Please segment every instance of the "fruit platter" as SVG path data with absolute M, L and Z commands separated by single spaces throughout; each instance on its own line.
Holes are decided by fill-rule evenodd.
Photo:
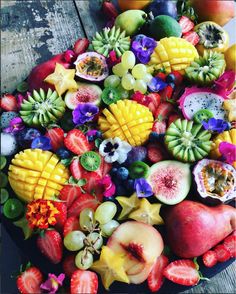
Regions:
M 0 179 L 2 223 L 11 237 L 29 261 L 21 266 L 15 280 L 18 291 L 23 294 L 48 293 L 95 294 L 112 293 L 178 293 L 209 279 L 234 261 L 236 254 L 236 211 L 235 207 L 236 181 L 236 44 L 231 45 L 228 34 L 224 27 L 235 15 L 234 1 L 230 1 L 212 6 L 212 1 L 206 0 L 203 8 L 199 1 L 165 1 L 161 0 L 145 1 L 118 1 L 118 7 L 112 1 L 104 0 L 101 4 L 101 17 L 107 18 L 107 24 L 90 39 L 81 37 L 65 51 L 34 67 L 13 93 L 1 93 L 1 132 Z

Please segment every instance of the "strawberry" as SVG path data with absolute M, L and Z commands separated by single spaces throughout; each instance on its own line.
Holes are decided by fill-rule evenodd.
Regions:
M 173 92 L 173 88 L 169 85 L 168 84 L 165 88 L 160 91 L 159 92 L 159 93 L 161 97 L 161 101 L 169 102 L 167 101 L 170 99 L 171 99 Z
M 62 257 L 62 255 L 63 245 L 61 236 L 58 231 L 54 230 L 55 229 L 46 230 L 43 235 L 39 235 L 37 239 L 37 245 L 43 255 L 47 257 L 52 263 L 57 264 L 61 261 Z
M 179 20 L 179 24 L 182 30 L 182 34 L 184 34 L 190 31 L 194 28 L 194 24 L 189 18 L 185 16 L 181 16 L 181 18 Z
M 148 144 L 147 147 L 147 156 L 149 160 L 153 163 L 159 162 L 160 161 L 166 159 L 166 153 L 164 149 L 161 144 L 157 143 L 153 144 Z
M 94 172 L 87 172 L 83 174 L 83 179 L 87 180 L 86 181 L 86 184 L 83 186 L 81 187 L 89 194 L 95 194 L 96 198 L 100 201 L 102 201 L 103 197 L 103 189 L 101 184 L 100 183 L 101 178 L 98 173 Z
M 161 102 L 161 98 L 159 94 L 157 93 L 149 93 L 147 97 L 151 100 L 150 101 L 148 105 L 148 107 L 153 114 L 154 114 L 156 110 Z
M 196 45 L 199 43 L 200 39 L 200 38 L 196 32 L 194 31 L 190 31 L 188 32 L 181 37 L 186 40 L 195 46 Z
M 55 200 L 54 204 L 57 209 L 59 212 L 59 214 L 55 215 L 56 221 L 57 221 L 55 227 L 60 230 L 64 227 L 64 225 L 67 219 L 67 207 L 65 203 L 61 202 L 56 202 Z
M 86 171 L 85 170 L 80 163 L 79 158 L 80 157 L 77 157 L 73 159 L 70 165 L 70 171 L 73 177 L 78 180 L 83 178 L 83 175 Z
M 72 274 L 78 269 L 75 264 L 75 259 L 76 255 L 68 255 L 70 256 L 66 256 L 65 259 L 64 259 L 62 264 L 64 273 L 70 278 L 71 278 Z
M 80 230 L 80 227 L 78 218 L 75 216 L 74 216 L 67 218 L 67 219 L 64 225 L 63 234 L 64 237 L 69 233 L 75 230 Z
M 118 15 L 117 9 L 116 8 L 112 2 L 105 0 L 104 2 L 103 0 L 102 7 L 102 11 L 107 18 L 110 19 L 115 19 Z
M 162 255 L 158 257 L 147 279 L 149 290 L 150 288 L 151 292 L 155 292 L 159 290 L 161 287 L 164 281 L 163 271 L 167 266 L 169 264 L 169 260 L 166 256 Z
M 112 164 L 108 163 L 104 160 L 104 157 L 101 157 L 101 163 L 99 168 L 95 171 L 99 176 L 101 178 L 102 178 L 108 174 L 112 167 Z
M 235 258 L 236 256 L 236 235 L 232 235 L 234 234 L 231 235 L 226 238 L 225 239 L 223 243 L 223 244 L 229 251 L 232 258 Z
M 163 274 L 165 277 L 175 283 L 187 286 L 191 286 L 195 285 L 199 282 L 200 278 L 198 270 L 196 265 L 192 260 L 184 259 L 182 260 L 177 260 L 173 262 L 172 262 L 164 269 Z
M 17 282 L 16 280 L 17 287 L 20 293 L 25 294 L 37 293 L 41 293 L 40 286 L 43 281 L 43 276 L 39 269 L 35 267 L 31 266 L 29 267 L 17 277 Z
M 224 262 L 230 259 L 231 255 L 229 250 L 222 244 L 218 245 L 214 248 L 214 250 L 215 252 L 217 257 L 217 261 L 222 262 Z
M 168 124 L 168 128 L 170 124 L 179 118 L 181 118 L 181 116 L 180 115 L 176 113 L 174 113 L 170 114 L 170 116 L 168 118 L 168 123 L 167 126 Z
M 63 186 L 63 187 L 60 192 L 59 197 L 60 200 L 65 201 L 65 203 L 68 209 L 69 209 L 72 204 L 78 197 L 82 192 L 81 193 L 81 188 L 79 186 L 71 184 L 70 184 Z
M 76 270 L 73 274 L 71 278 L 70 287 L 71 291 L 70 292 L 75 294 L 83 294 L 87 293 L 92 294 L 96 294 L 98 289 L 98 278 L 96 274 L 96 273 L 86 270 Z
M 1 108 L 6 111 L 17 111 L 17 101 L 16 97 L 8 93 L 4 94 L 1 98 L 0 104 L 0 108 Z
M 74 43 L 73 50 L 76 55 L 77 56 L 83 53 L 88 49 L 90 41 L 86 38 L 81 38 L 79 39 Z
M 73 129 L 67 133 L 67 135 L 64 140 L 64 143 L 67 149 L 78 155 L 82 155 L 83 153 L 91 150 L 91 147 L 86 137 L 83 132 L 77 129 Z
M 173 113 L 174 108 L 172 104 L 168 102 L 161 102 L 157 109 L 156 109 L 154 117 L 156 118 L 154 119 L 162 120 L 168 118 L 169 115 L 172 111 Z
M 210 268 L 211 267 L 212 267 L 217 264 L 217 257 L 216 252 L 212 250 L 208 250 L 203 256 L 202 259 L 205 266 Z
M 81 194 L 73 203 L 69 209 L 68 212 L 68 217 L 77 216 L 79 216 L 80 213 L 83 209 L 88 208 L 95 210 L 100 203 L 92 195 L 88 194 Z
M 62 129 L 58 127 L 53 127 L 55 128 L 48 129 L 45 135 L 47 137 L 51 140 L 50 141 L 53 151 L 55 151 L 61 147 L 65 146 L 64 145 L 64 133 L 63 129 Z
M 165 121 L 163 120 L 158 121 L 158 120 L 154 122 L 152 129 L 152 131 L 158 134 L 164 134 L 166 132 L 166 128 L 167 126 Z

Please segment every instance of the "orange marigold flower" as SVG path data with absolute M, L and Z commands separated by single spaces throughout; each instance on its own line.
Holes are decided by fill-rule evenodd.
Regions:
M 27 206 L 26 217 L 31 228 L 47 229 L 50 225 L 55 225 L 57 221 L 55 215 L 59 214 L 59 210 L 54 205 L 53 201 L 47 200 L 43 200 L 39 199 L 41 200 L 37 200 L 30 202 Z

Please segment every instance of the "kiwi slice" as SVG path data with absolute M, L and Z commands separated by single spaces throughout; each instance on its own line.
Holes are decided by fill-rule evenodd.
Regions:
M 1 188 L 0 191 L 1 200 L 1 204 L 3 204 L 8 200 L 9 196 L 9 194 L 7 190 L 3 188 Z
M 87 151 L 89 152 L 85 152 L 80 158 L 80 162 L 84 169 L 88 170 L 89 171 L 93 171 L 97 170 L 100 166 L 101 162 L 101 158 L 100 158 L 99 154 L 93 151 Z
M 120 101 L 120 94 L 118 90 L 114 88 L 110 87 L 106 87 L 103 91 L 101 96 L 102 100 L 106 105 L 111 105 L 109 104 L 116 103 L 119 99 Z
M 11 198 L 6 201 L 3 207 L 3 212 L 6 217 L 10 219 L 14 219 L 18 217 L 23 214 L 24 208 L 23 204 L 17 199 L 13 198 Z
M 147 177 L 149 169 L 149 166 L 145 163 L 141 161 L 136 161 L 130 165 L 129 170 L 129 175 L 132 179 L 143 178 Z
M 198 111 L 197 111 L 194 116 L 193 119 L 196 123 L 201 123 L 203 121 L 208 121 L 209 119 L 214 117 L 213 113 L 210 110 L 206 109 L 202 109 Z
M 2 172 L 0 172 L 0 188 L 2 188 L 6 187 L 8 183 L 8 179 L 7 175 Z

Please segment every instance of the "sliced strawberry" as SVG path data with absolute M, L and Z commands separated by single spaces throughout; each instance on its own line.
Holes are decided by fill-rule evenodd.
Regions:
M 55 200 L 54 204 L 57 209 L 59 212 L 59 214 L 55 215 L 56 221 L 57 221 L 55 227 L 60 230 L 62 230 L 67 219 L 67 207 L 65 203 L 61 202 L 56 202 Z
M 221 244 L 219 245 L 217 245 L 214 249 L 215 252 L 217 256 L 217 260 L 220 262 L 224 262 L 230 259 L 231 255 L 230 252 L 225 245 Z
M 83 174 L 83 179 L 87 180 L 86 181 L 86 183 L 82 188 L 89 194 L 95 195 L 98 200 L 101 201 L 103 200 L 103 188 L 101 184 L 100 183 L 101 178 L 97 172 L 96 171 L 94 172 L 88 172 Z
M 82 38 L 78 39 L 74 44 L 73 49 L 74 52 L 77 56 L 85 52 L 86 52 L 87 48 L 88 48 L 89 44 L 90 43 L 88 39 L 84 38 Z
M 6 111 L 17 111 L 17 101 L 16 97 L 8 93 L 4 94 L 1 98 L 0 104 L 0 108 L 1 108 Z
M 174 107 L 171 103 L 167 102 L 162 102 L 158 107 L 156 110 L 155 115 L 154 114 L 155 119 L 162 120 L 168 118 L 169 115 L 172 111 L 173 113 Z
M 64 225 L 63 234 L 64 237 L 69 233 L 76 230 L 80 230 L 80 227 L 78 218 L 75 216 L 74 216 L 67 218 L 67 219 Z
M 71 293 L 76 294 L 83 294 L 87 293 L 92 294 L 96 294 L 98 289 L 98 278 L 96 274 L 96 273 L 86 270 L 76 270 L 73 274 L 71 278 L 70 289 L 71 289 Z
M 78 197 L 82 192 L 81 193 L 81 188 L 79 186 L 71 184 L 70 184 L 63 186 L 63 187 L 60 192 L 59 197 L 60 200 L 65 201 L 67 208 L 71 208 L 70 207 L 72 204 Z
M 166 131 L 167 126 L 165 121 L 163 120 L 156 120 L 153 125 L 152 130 L 154 132 L 158 134 L 164 134 Z
M 210 268 L 211 267 L 212 267 L 217 264 L 217 257 L 216 252 L 212 250 L 208 250 L 203 256 L 202 259 L 205 266 Z
M 149 160 L 153 163 L 154 163 L 158 162 L 167 158 L 166 152 L 161 144 L 157 143 L 153 144 L 148 144 L 147 147 L 147 156 Z
M 195 264 L 192 260 L 185 259 L 183 260 L 177 260 L 173 262 L 172 262 L 164 269 L 163 274 L 165 277 L 175 283 L 187 286 L 191 286 L 195 285 L 199 282 L 200 278 L 199 273 Z
M 70 165 L 70 171 L 73 177 L 78 180 L 83 178 L 83 175 L 86 171 L 85 170 L 80 163 L 79 158 L 80 157 L 77 157 L 73 159 Z
M 37 239 L 37 245 L 43 255 L 47 257 L 52 263 L 57 264 L 61 261 L 62 257 L 63 244 L 62 241 L 61 236 L 58 231 L 49 229 L 51 230 L 46 230 L 43 235 L 39 235 Z
M 95 171 L 99 176 L 101 178 L 102 178 L 107 175 L 110 171 L 112 167 L 112 164 L 108 163 L 104 160 L 104 157 L 101 157 L 101 163 L 99 168 Z
M 75 264 L 75 259 L 76 255 L 68 255 L 70 256 L 66 256 L 65 259 L 64 259 L 62 264 L 64 273 L 65 273 L 70 279 L 72 275 L 77 269 L 78 271 L 78 269 Z
M 179 24 L 182 30 L 182 34 L 184 34 L 190 31 L 194 28 L 194 24 L 189 18 L 185 16 L 181 16 L 181 18 L 179 20 Z
M 64 143 L 67 149 L 78 155 L 81 155 L 86 152 L 91 150 L 91 147 L 86 137 L 83 132 L 77 129 L 73 129 L 67 133 L 67 135 L 64 140 Z
M 174 113 L 170 114 L 170 116 L 168 118 L 168 128 L 170 124 L 179 118 L 181 118 L 181 116 L 180 115 L 176 113 Z
M 150 101 L 148 105 L 148 107 L 153 114 L 154 114 L 161 102 L 161 98 L 159 94 L 157 93 L 149 93 L 147 97 L 151 100 Z
M 100 203 L 95 197 L 89 194 L 81 194 L 73 203 L 69 209 L 68 212 L 68 217 L 70 217 L 74 216 L 78 217 L 81 211 L 86 208 L 90 208 L 94 210 L 97 208 Z
M 39 269 L 35 267 L 31 266 L 18 276 L 16 281 L 19 292 L 23 294 L 42 293 L 41 289 L 40 291 L 40 286 L 43 281 L 43 276 Z
M 64 133 L 63 129 L 56 127 L 54 128 L 48 129 L 45 135 L 47 137 L 51 140 L 50 141 L 53 151 L 55 151 L 61 147 L 65 146 L 64 145 Z
M 196 45 L 199 43 L 200 39 L 200 38 L 196 32 L 194 31 L 190 31 L 188 32 L 181 37 L 186 40 L 195 46 Z
M 163 271 L 167 266 L 169 264 L 169 260 L 166 256 L 162 255 L 157 258 L 157 259 L 147 279 L 149 290 L 150 288 L 151 292 L 155 292 L 159 290 L 161 287 L 164 281 Z
M 223 243 L 223 244 L 229 251 L 232 258 L 235 258 L 236 256 L 236 235 L 232 235 L 234 234 L 231 235 L 227 237 L 226 238 Z
M 169 85 L 168 84 L 165 88 L 160 91 L 159 92 L 159 93 L 161 97 L 161 101 L 166 102 L 172 98 L 173 90 L 173 88 Z

